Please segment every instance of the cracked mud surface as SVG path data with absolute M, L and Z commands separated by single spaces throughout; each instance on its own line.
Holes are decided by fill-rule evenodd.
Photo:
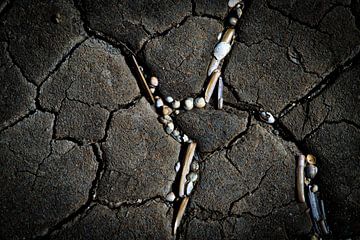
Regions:
M 226 2 L 205 0 L 183 1 L 55 1 L 36 2 L 8 0 L 0 2 L 0 167 L 1 176 L 0 239 L 172 239 L 173 208 L 165 199 L 175 179 L 174 167 L 182 150 L 181 145 L 165 133 L 152 107 L 145 99 L 134 75 L 130 54 L 135 53 L 146 72 L 156 74 L 160 80 L 160 94 L 181 100 L 189 96 L 195 97 L 204 86 L 207 68 L 218 31 L 222 31 L 223 19 L 227 11 Z M 360 238 L 360 53 L 360 3 L 356 0 L 307 1 L 255 0 L 248 4 L 237 27 L 238 33 L 231 53 L 224 63 L 225 105 L 224 110 L 215 110 L 211 103 L 208 107 L 177 115 L 176 122 L 186 134 L 197 141 L 201 157 L 200 177 L 176 239 L 307 239 L 311 230 L 311 223 L 305 206 L 295 201 L 295 156 L 301 152 L 311 152 L 317 156 L 319 169 L 317 180 L 328 210 L 328 219 L 332 232 L 331 239 Z M 252 111 L 261 108 L 271 112 L 280 120 L 273 126 L 265 125 L 255 118 Z

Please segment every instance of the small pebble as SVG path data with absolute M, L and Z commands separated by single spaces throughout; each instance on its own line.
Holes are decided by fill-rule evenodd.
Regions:
M 156 98 L 155 106 L 158 108 L 162 107 L 164 105 L 162 99 L 159 97 Z
M 170 123 L 167 123 L 165 129 L 166 133 L 171 134 L 174 130 L 174 124 L 172 122 L 168 122 Z
M 153 76 L 152 78 L 151 76 L 150 83 L 153 87 L 157 87 L 159 83 L 158 80 L 158 78 Z
M 176 100 L 172 102 L 172 106 L 175 110 L 176 109 L 180 108 L 180 101 Z
M 175 194 L 173 192 L 169 192 L 171 193 L 167 194 L 166 199 L 168 202 L 173 202 L 176 198 Z
M 206 104 L 205 99 L 202 97 L 197 97 L 199 98 L 195 98 L 194 103 L 197 108 L 204 108 Z
M 194 187 L 194 183 L 192 182 L 188 182 L 186 188 L 186 195 L 190 195 Z
M 194 171 L 195 172 L 199 170 L 199 166 L 200 167 L 198 162 L 197 161 L 193 161 L 191 164 L 191 171 Z
M 167 96 L 165 99 L 166 102 L 170 104 L 175 100 L 170 96 Z
M 232 16 L 229 20 L 230 25 L 235 26 L 237 24 L 238 20 L 237 18 L 233 17 Z
M 175 171 L 178 172 L 179 172 L 181 166 L 180 162 L 177 162 L 175 166 Z
M 194 182 L 198 180 L 198 174 L 194 172 L 192 172 L 188 174 L 186 178 L 187 178 L 188 181 Z
M 184 102 L 184 108 L 185 110 L 189 110 L 193 109 L 194 105 L 194 101 L 193 98 L 187 98 Z

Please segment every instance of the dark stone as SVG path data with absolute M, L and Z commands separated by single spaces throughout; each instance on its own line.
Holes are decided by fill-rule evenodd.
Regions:
M 110 110 L 113 110 L 130 102 L 140 94 L 136 81 L 119 50 L 114 48 L 105 42 L 93 39 L 89 39 L 80 46 L 55 74 L 51 76 L 47 82 L 46 81 L 41 89 L 40 103 L 43 107 L 52 111 L 58 111 L 61 106 L 62 102 L 65 98 L 76 100 L 93 105 L 99 105 Z
M 222 19 L 227 15 L 228 9 L 227 1 L 222 1 L 204 0 L 197 0 L 193 1 L 195 5 L 195 13 L 198 15 L 203 16 L 203 15 L 207 16 L 216 17 L 220 19 Z
M 1 86 L 0 91 L 0 129 L 1 129 L 9 125 L 26 114 L 30 111 L 35 109 L 35 103 L 34 99 L 36 94 L 36 90 L 34 86 L 30 83 L 23 77 L 19 68 L 15 65 L 14 65 L 9 56 L 6 49 L 8 45 L 5 43 L 0 43 L 0 82 Z
M 166 35 L 151 40 L 145 47 L 145 60 L 155 75 L 159 78 L 160 82 L 159 88 L 161 93 L 165 96 L 171 96 L 175 99 L 181 100 L 189 96 L 196 96 L 201 90 L 207 77 L 207 68 L 210 61 L 214 46 L 217 41 L 217 34 L 222 31 L 222 26 L 216 20 L 205 18 L 195 17 L 191 17 L 182 25 L 178 28 L 172 30 Z
M 56 123 L 56 128 L 55 137 L 60 139 L 64 139 L 68 138 L 75 139 L 80 142 L 92 143 L 100 140 L 104 137 L 105 133 L 106 123 L 109 116 L 109 112 L 107 110 L 103 109 L 98 106 L 90 106 L 86 104 L 80 102 L 65 100 L 62 104 Z
M 75 45 L 83 40 L 85 36 L 79 12 L 75 9 L 72 1 L 65 0 L 57 1 L 36 1 L 36 2 L 25 0 L 27 1 L 15 1 L 9 11 L 0 18 L 0 40 L 5 41 L 9 43 L 9 51 L 13 57 L 13 59 L 22 70 L 26 78 L 30 81 L 40 85 L 44 80 L 51 70 L 52 71 L 61 60 Z M 54 23 L 53 18 L 57 14 L 60 16 L 59 23 Z
M 135 1 L 129 0 L 125 1 L 83 0 L 81 4 L 90 28 L 126 44 L 135 50 L 139 50 L 144 43 L 151 35 L 164 32 L 168 29 L 177 25 L 187 16 L 191 14 L 191 1 L 168 1 L 164 0 L 146 1 Z
M 179 156 L 180 145 L 163 131 L 161 124 L 156 121 L 157 116 L 145 99 L 141 99 L 133 108 L 129 109 L 120 110 L 114 114 L 108 134 L 107 141 L 102 145 L 104 150 L 108 166 L 100 183 L 99 190 L 99 199 L 118 203 L 127 201 L 135 202 L 139 199 L 147 199 L 159 195 L 165 197 L 171 190 L 171 185 L 175 178 L 174 166 Z
M 176 120 L 180 127 L 191 139 L 195 140 L 198 144 L 199 151 L 204 152 L 210 152 L 227 144 L 235 137 L 246 130 L 247 118 L 247 114 L 241 111 L 238 115 L 224 111 L 197 109 L 195 110 L 185 112 L 177 116 Z
M 1 133 L 1 141 L 0 146 L 1 150 L 0 163 L 2 193 L 0 213 L 1 219 L 7 219 L 2 224 L 0 235 L 2 239 L 29 239 L 35 236 L 44 234 L 53 226 L 81 207 L 87 200 L 91 186 L 96 174 L 97 163 L 90 147 L 80 147 L 70 141 L 52 141 L 51 137 L 54 118 L 52 114 L 37 112 L 28 118 Z
M 185 239 L 197 240 L 210 239 L 214 240 L 217 239 L 223 239 L 222 236 L 222 227 L 218 222 L 214 221 L 202 221 L 198 219 L 194 218 L 196 219 L 191 220 L 188 225 L 187 227 L 188 231 L 186 233 L 186 237 Z

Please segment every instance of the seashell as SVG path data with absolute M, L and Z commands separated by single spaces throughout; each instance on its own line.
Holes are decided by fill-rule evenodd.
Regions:
M 308 165 L 305 169 L 306 176 L 311 179 L 313 179 L 316 175 L 318 171 L 318 168 L 316 166 L 312 165 Z
M 175 129 L 172 133 L 173 136 L 176 137 L 180 135 L 180 134 L 179 130 Z
M 212 74 L 210 78 L 209 82 L 205 91 L 205 100 L 207 104 L 209 102 L 215 88 L 217 82 L 221 74 L 221 73 L 217 68 Z
M 194 187 L 194 183 L 192 182 L 188 182 L 186 186 L 186 194 L 188 197 L 191 193 Z
M 150 92 L 154 94 L 156 89 L 152 87 L 150 87 Z
M 206 104 L 205 99 L 202 97 L 197 97 L 199 98 L 195 98 L 194 103 L 195 107 L 200 108 L 204 108 Z
M 153 104 L 155 101 L 154 97 L 152 93 L 149 88 L 142 70 L 141 69 L 135 57 L 135 56 L 132 55 L 132 59 L 135 65 L 137 72 L 137 74 L 140 79 L 141 86 L 144 90 L 147 96 L 147 97 L 151 104 Z
M 242 5 L 237 5 L 240 7 L 237 7 L 236 11 L 238 18 L 241 18 L 243 13 L 241 6 Z
M 154 87 L 157 87 L 159 83 L 158 80 L 158 78 L 154 76 L 150 78 L 150 85 Z
M 164 116 L 169 115 L 174 111 L 169 107 L 165 105 L 164 105 L 162 109 L 162 112 Z
M 316 192 L 318 192 L 319 188 L 317 187 L 319 186 L 314 184 L 311 189 L 311 191 L 315 193 Z
M 166 102 L 170 104 L 175 100 L 170 96 L 167 96 L 165 99 Z
M 182 139 L 180 135 L 173 138 L 175 139 L 175 140 L 180 143 L 182 142 Z
M 312 192 L 311 190 L 311 186 L 308 186 L 308 200 L 309 200 L 311 216 L 315 222 L 319 221 L 321 217 L 320 216 L 320 210 L 319 201 L 317 196 L 316 193 Z
M 172 192 L 168 193 L 166 197 L 166 201 L 171 202 L 173 202 L 176 198 L 175 194 L 173 193 L 175 192 Z
M 174 109 L 178 109 L 180 106 L 180 101 L 176 100 L 172 102 L 172 106 Z
M 178 172 L 180 170 L 181 164 L 182 163 L 178 162 L 175 164 L 175 171 Z
M 306 159 L 307 163 L 311 165 L 315 165 L 316 163 L 316 157 L 310 154 L 309 153 L 306 157 Z
M 194 105 L 194 101 L 193 98 L 187 98 L 184 102 L 184 108 L 185 110 L 189 110 L 193 109 Z
M 161 116 L 160 115 L 159 120 L 162 124 L 166 124 L 170 122 L 172 122 L 172 118 L 168 115 L 163 115 L 165 116 Z
M 180 112 L 178 109 L 174 111 L 174 112 L 177 116 Z
M 165 129 L 166 133 L 171 134 L 174 130 L 174 123 L 173 122 L 169 122 L 168 124 L 167 122 Z
M 216 70 L 219 67 L 220 61 L 218 60 L 214 57 L 213 57 L 209 65 L 208 70 L 208 76 L 212 76 L 211 75 L 215 69 Z
M 223 82 L 222 77 L 219 77 L 218 84 L 218 99 L 217 104 L 218 109 L 222 109 L 223 107 Z
M 190 172 L 187 176 L 188 177 L 186 177 L 188 181 L 192 182 L 196 182 L 198 179 L 198 174 L 194 172 Z
M 222 36 L 222 32 L 220 32 L 219 34 L 218 32 L 217 39 L 219 42 Z
M 261 113 L 260 111 L 260 119 L 265 122 L 269 124 L 273 124 L 275 121 L 275 119 L 271 113 L 269 112 L 262 111 Z
M 159 108 L 163 106 L 164 104 L 161 98 L 160 97 L 156 97 L 156 100 L 155 104 L 156 108 Z
M 305 161 L 305 157 L 304 155 L 300 155 L 298 158 L 296 172 L 296 182 L 298 199 L 299 201 L 304 203 L 305 202 L 304 183 L 304 171 Z
M 191 165 L 191 171 L 195 172 L 199 170 L 199 166 L 200 167 L 198 162 L 197 161 L 193 161 Z
M 187 149 L 185 154 L 185 158 L 184 158 L 182 171 L 179 184 L 179 196 L 182 197 L 184 196 L 186 177 L 190 170 L 191 163 L 195 152 L 196 147 L 196 143 L 195 142 L 188 144 Z
M 235 29 L 233 28 L 228 28 L 224 34 L 222 38 L 220 43 L 223 42 L 221 43 L 226 43 L 230 44 L 232 40 L 234 37 L 235 33 Z M 225 56 L 227 55 L 226 53 Z M 230 46 L 231 48 L 231 45 Z
M 231 48 L 231 47 L 230 43 L 223 42 L 219 42 L 216 46 L 214 50 L 214 54 L 213 54 L 216 59 L 220 61 L 230 52 Z
M 189 141 L 189 137 L 185 134 L 184 133 L 182 138 L 183 142 L 188 142 Z
M 329 227 L 324 219 L 323 218 L 320 222 L 320 227 L 323 234 L 326 235 L 330 234 L 330 230 Z
M 181 220 L 185 212 L 186 207 L 188 203 L 189 199 L 190 198 L 186 197 L 182 199 L 177 215 L 175 221 L 173 231 L 173 235 L 176 235 L 176 232 L 178 228 L 180 225 Z
M 238 3 L 242 2 L 242 0 L 229 0 L 228 3 L 228 7 L 231 8 L 235 7 Z
M 229 20 L 229 24 L 233 26 L 235 26 L 237 24 L 238 20 L 237 18 L 233 17 L 232 16 Z

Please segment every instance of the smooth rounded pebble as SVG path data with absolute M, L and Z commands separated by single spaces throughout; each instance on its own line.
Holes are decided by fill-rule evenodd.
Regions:
M 166 199 L 168 202 L 173 202 L 176 198 L 175 194 L 173 192 L 169 192 L 171 193 L 167 194 Z

